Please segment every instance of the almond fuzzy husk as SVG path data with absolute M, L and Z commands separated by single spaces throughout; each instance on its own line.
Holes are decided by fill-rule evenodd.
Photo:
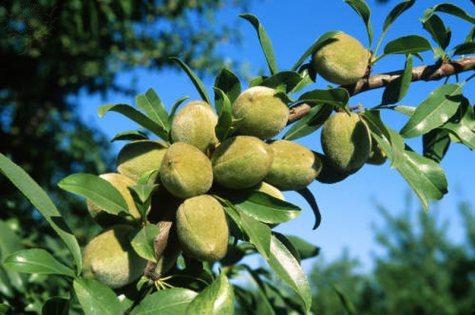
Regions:
M 130 244 L 129 235 L 135 232 L 135 229 L 126 225 L 117 225 L 100 234 L 91 240 L 85 248 L 83 254 L 83 274 L 85 278 L 90 278 L 98 281 L 114 289 L 120 288 L 134 281 L 140 277 L 146 264 L 146 260 L 137 255 Z
M 173 121 L 171 132 L 172 142 L 183 142 L 194 146 L 204 152 L 210 147 L 211 147 L 218 143 L 218 140 L 215 133 L 215 128 L 217 124 L 218 118 L 216 114 L 209 104 L 203 101 L 193 101 L 188 103 L 179 110 Z
M 273 153 L 268 144 L 255 137 L 247 136 L 236 136 L 226 140 L 218 146 L 211 157 L 215 181 L 226 188 L 235 189 L 240 189 L 249 188 L 259 183 L 269 173 L 273 159 Z
M 176 219 L 178 239 L 185 254 L 191 257 L 204 261 L 214 261 L 219 260 L 225 256 L 228 244 L 229 230 L 224 211 L 221 205 L 216 199 L 209 195 L 202 195 L 187 199 L 182 203 L 178 209 Z
M 289 114 L 289 110 L 287 106 L 280 98 L 275 96 L 276 92 L 274 89 L 261 86 L 256 86 L 248 89 L 241 93 L 232 106 L 232 113 L 234 117 L 239 120 L 237 128 L 241 134 L 254 136 L 264 140 L 270 139 L 280 133 L 285 127 L 287 123 Z

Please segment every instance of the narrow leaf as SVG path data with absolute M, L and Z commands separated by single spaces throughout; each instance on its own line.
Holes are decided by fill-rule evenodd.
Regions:
M 230 70 L 226 68 L 223 68 L 218 75 L 215 80 L 214 87 L 218 88 L 224 92 L 227 96 L 232 104 L 237 98 L 241 92 L 241 83 L 238 77 Z M 215 94 L 215 107 L 218 114 L 220 114 L 222 105 L 222 99 L 219 94 Z
M 251 244 L 255 245 L 260 254 L 265 258 L 269 258 L 270 252 L 271 232 L 270 228 L 266 224 L 262 223 L 248 215 L 240 211 L 240 215 L 242 226 L 244 231 L 248 236 Z
M 304 61 L 316 51 L 323 47 L 336 39 L 332 38 L 341 33 L 341 31 L 329 31 L 320 36 L 306 51 L 293 67 L 292 66 L 291 71 L 297 71 L 298 68 L 302 65 Z
M 135 99 L 136 101 L 136 105 L 146 113 L 148 117 L 159 125 L 160 125 L 163 130 L 169 131 L 167 123 L 168 118 L 168 114 L 166 110 L 164 105 L 157 94 L 153 89 L 149 89 L 145 94 L 137 95 Z
M 295 140 L 301 138 L 314 132 L 318 130 L 324 123 L 333 111 L 333 107 L 330 105 L 321 103 L 316 105 L 302 118 L 293 125 L 286 133 L 282 139 L 289 140 Z
M 144 140 L 148 139 L 148 136 L 144 133 L 140 131 L 133 130 L 131 131 L 127 131 L 116 134 L 114 138 L 111 141 L 111 143 L 117 141 L 126 140 L 124 141 Z
M 343 88 L 336 88 L 332 89 L 316 89 L 305 93 L 300 96 L 298 102 L 304 102 L 313 104 L 324 103 L 329 104 L 343 109 L 347 108 L 350 97 L 347 90 Z
M 383 26 L 383 33 L 385 33 L 395 20 L 403 13 L 411 7 L 415 2 L 415 0 L 407 0 L 399 3 L 393 8 L 386 18 L 384 23 Z
M 277 87 L 285 86 L 285 92 L 288 93 L 296 87 L 303 79 L 301 75 L 296 72 L 290 71 L 282 71 L 265 79 L 260 85 L 276 89 Z
M 152 194 L 156 191 L 159 186 L 158 184 L 150 185 L 144 184 L 141 184 L 129 187 L 128 187 L 134 195 L 138 197 L 139 201 L 143 204 L 144 204 L 151 198 Z M 152 171 L 152 173 L 154 172 L 156 171 Z
M 315 217 L 315 223 L 312 229 L 314 230 L 318 228 L 321 223 L 321 216 L 320 211 L 315 198 L 314 196 L 308 188 L 305 188 L 300 190 L 296 191 L 298 193 L 305 199 L 312 209 L 314 213 Z
M 459 55 L 474 54 L 475 52 L 475 42 L 471 41 L 473 42 L 468 42 L 457 45 L 454 49 L 453 56 Z
M 449 44 L 451 37 L 451 32 L 446 27 L 443 21 L 437 14 L 433 14 L 426 20 L 422 21 L 424 29 L 426 29 L 431 35 L 434 40 L 444 51 Z
M 271 237 L 270 252 L 270 256 L 268 260 L 269 265 L 277 276 L 300 296 L 304 303 L 306 311 L 309 312 L 311 306 L 312 296 L 311 290 L 308 281 L 304 272 L 297 260 L 279 240 L 274 236 Z
M 464 10 L 457 6 L 453 4 L 449 3 L 444 3 L 437 5 L 430 10 L 435 11 L 442 12 L 453 15 L 469 22 L 473 24 L 475 24 L 475 17 L 472 16 L 465 12 Z
M 201 97 L 203 101 L 204 101 L 211 106 L 211 101 L 202 81 L 200 79 L 181 59 L 175 57 L 171 57 L 170 59 L 178 63 L 188 76 L 194 85 Z
M 3 263 L 6 268 L 16 271 L 26 273 L 49 274 L 56 274 L 63 275 L 74 278 L 75 275 L 74 271 L 59 262 L 49 253 L 45 250 L 41 249 L 26 249 L 14 253 L 5 258 Z
M 382 101 L 382 105 L 398 103 L 406 95 L 411 83 L 412 79 L 412 55 L 408 54 L 406 60 L 404 71 L 402 75 L 398 78 L 390 82 L 387 86 L 383 94 Z
M 149 260 L 157 262 L 157 258 L 155 254 L 155 249 L 154 245 L 155 237 L 160 233 L 160 229 L 156 225 L 152 224 L 148 224 L 142 228 L 131 240 L 131 244 L 137 254 L 142 257 Z
M 287 236 L 287 238 L 293 245 L 298 252 L 301 259 L 306 259 L 315 257 L 319 254 L 320 250 L 320 248 L 296 236 Z
M 176 112 L 181 104 L 190 97 L 188 95 L 177 100 L 173 106 L 172 107 L 170 114 L 168 118 L 168 128 L 171 129 L 172 124 L 176 114 Z
M 291 241 L 283 234 L 276 232 L 271 233 L 282 243 L 297 260 L 299 263 L 300 265 L 301 263 L 301 259 L 300 254 Z
M 462 88 L 460 85 L 452 84 L 447 84 L 438 88 L 434 91 L 430 93 L 429 97 L 420 104 L 416 109 L 414 113 L 404 127 L 401 129 L 400 134 L 406 138 L 413 138 L 424 134 L 440 126 L 449 120 L 456 112 L 463 99 L 462 94 Z
M 106 286 L 92 279 L 78 278 L 73 281 L 73 287 L 82 309 L 86 315 L 112 315 L 123 314 L 122 306 L 113 290 Z
M 279 223 L 286 222 L 298 216 L 301 212 L 300 208 L 290 203 L 261 192 L 253 191 L 236 191 L 231 195 L 226 195 L 227 199 L 239 210 L 256 219 L 262 222 L 271 223 Z
M 372 25 L 370 21 L 371 12 L 369 7 L 368 6 L 365 1 L 361 0 L 343 0 L 347 3 L 359 14 L 365 24 L 367 32 L 369 43 L 368 47 L 369 46 L 371 46 L 373 38 L 373 32 Z
M 135 307 L 129 315 L 143 315 L 150 314 L 171 315 L 186 314 L 186 309 L 192 300 L 197 296 L 196 292 L 182 288 L 171 288 L 173 289 L 162 290 L 154 293 L 144 298 L 137 307 Z
M 464 144 L 472 150 L 475 150 L 475 116 L 473 108 L 469 101 L 464 97 L 461 109 L 461 118 L 456 122 L 451 121 L 447 123 L 442 126 L 443 129 L 447 130 L 457 137 Z
M 338 296 L 343 307 L 347 313 L 349 315 L 355 315 L 357 314 L 355 306 L 353 304 L 339 288 L 332 284 L 332 287 L 335 292 Z
M 278 73 L 276 60 L 274 52 L 271 41 L 266 32 L 264 28 L 256 16 L 251 14 L 240 14 L 239 16 L 244 19 L 248 21 L 252 24 L 256 31 L 268 65 L 271 75 Z
M 423 37 L 416 35 L 407 35 L 409 36 L 404 36 L 396 39 L 387 43 L 384 49 L 384 55 L 395 54 L 409 54 L 418 53 L 426 51 L 431 50 L 431 45 L 428 40 Z
M 223 271 L 220 274 L 212 284 L 206 288 L 196 297 L 192 301 L 186 309 L 186 314 L 191 315 L 230 315 L 234 314 L 234 293 L 233 288 Z
M 41 188 L 24 170 L 0 153 L 0 170 L 22 193 L 31 203 L 52 227 L 68 248 L 73 257 L 77 267 L 77 273 L 80 273 L 82 266 L 81 251 L 77 240 L 69 228 L 59 212 L 47 195 Z
M 437 128 L 433 130 L 428 133 L 423 135 L 423 156 L 435 161 L 435 162 L 440 163 L 447 151 L 451 142 L 449 135 L 449 131 Z
M 222 107 L 221 107 L 217 125 L 216 124 L 215 130 L 216 136 L 220 142 L 223 142 L 231 131 L 231 128 L 233 123 L 233 119 L 231 111 L 231 103 L 227 95 L 220 89 L 215 87 L 216 99 L 218 100 Z
M 0 221 L 0 258 L 4 258 L 11 254 L 20 250 L 24 249 L 21 238 L 12 230 L 8 224 L 1 220 Z M 20 292 L 25 293 L 25 282 L 24 275 L 10 270 L 7 274 L 0 265 L 1 272 L 5 272 L 6 279 L 0 282 L 4 282 L 5 290 L 7 290 L 12 286 Z M 0 287 L 0 293 L 2 290 Z
M 98 176 L 90 174 L 73 174 L 61 180 L 58 184 L 59 187 L 67 191 L 78 194 L 88 199 L 98 205 L 105 211 L 111 214 L 118 215 L 125 215 L 129 214 L 129 210 L 126 201 L 120 192 L 108 181 Z
M 107 104 L 100 107 L 99 106 L 98 113 L 101 118 L 108 112 L 111 111 L 117 112 L 137 123 L 141 126 L 147 129 L 162 139 L 166 141 L 168 138 L 168 134 L 166 130 L 160 125 L 132 107 L 132 106 L 124 104 Z

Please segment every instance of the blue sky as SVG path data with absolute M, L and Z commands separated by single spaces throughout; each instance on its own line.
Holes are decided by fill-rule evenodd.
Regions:
M 303 199 L 294 192 L 284 194 L 288 200 L 302 207 L 303 213 L 294 220 L 278 227 L 277 231 L 291 235 L 297 235 L 321 247 L 323 256 L 329 260 L 339 257 L 344 247 L 348 248 L 351 255 L 361 259 L 367 271 L 372 265 L 372 255 L 380 251 L 375 242 L 371 224 L 382 222 L 374 203 L 379 203 L 395 214 L 404 210 L 406 192 L 411 189 L 397 171 L 389 169 L 389 162 L 381 166 L 366 166 L 357 173 L 344 181 L 333 185 L 326 185 L 315 182 L 308 187 L 315 195 L 321 210 L 323 219 L 321 226 L 313 232 L 314 215 Z M 248 12 L 256 15 L 264 26 L 273 43 L 279 70 L 290 69 L 308 47 L 323 33 L 333 30 L 340 30 L 360 40 L 364 46 L 368 48 L 368 40 L 363 22 L 349 6 L 340 0 L 330 1 L 301 0 L 297 1 L 252 1 Z M 473 152 L 461 145 L 453 145 L 441 164 L 445 171 L 449 184 L 449 192 L 442 201 L 432 204 L 429 215 L 438 214 L 441 219 L 450 219 L 451 223 L 448 233 L 456 241 L 461 241 L 462 235 L 456 204 L 465 200 L 475 205 L 475 195 L 470 191 L 474 183 Z M 144 68 L 121 74 L 118 78 L 120 83 L 129 85 L 134 75 L 138 77 L 137 86 L 138 95 L 153 87 L 168 108 L 179 98 L 188 95 L 191 100 L 200 98 L 193 86 L 184 73 L 177 68 L 152 73 Z M 224 8 L 218 15 L 218 21 L 238 26 L 243 34 L 243 46 L 237 47 L 231 43 L 221 45 L 219 49 L 226 58 L 248 62 L 250 66 L 250 74 L 255 75 L 268 69 L 254 30 L 248 22 L 238 17 L 239 11 L 233 8 Z M 104 103 L 123 103 L 134 104 L 133 97 L 110 93 L 105 101 L 98 95 L 81 94 L 77 100 L 82 115 L 85 120 L 99 127 L 110 139 L 118 132 L 137 129 L 137 125 L 116 113 L 109 113 L 101 119 L 97 114 L 97 108 Z M 399 36 L 417 34 L 431 38 L 423 29 L 420 21 L 426 8 L 446 1 L 419 0 L 412 8 L 401 16 L 389 30 L 382 45 Z M 394 0 L 385 5 L 379 5 L 372 1 L 368 1 L 372 11 L 371 20 L 374 30 L 373 50 L 380 37 L 384 20 L 391 9 L 398 1 Z M 426 98 L 430 92 L 444 82 L 421 83 L 412 84 L 407 96 L 398 104 L 416 106 Z M 469 23 L 441 13 L 445 22 L 453 31 L 452 44 L 462 42 L 471 27 Z M 373 70 L 374 74 L 404 68 L 405 56 L 389 56 L 381 60 Z M 379 104 L 383 90 L 379 89 L 358 95 L 350 99 L 350 107 L 361 103 L 365 108 Z M 387 111 L 382 114 L 383 120 L 393 129 L 400 130 L 407 119 L 401 114 Z M 318 132 L 297 141 L 313 150 L 321 152 L 320 133 Z M 475 91 L 471 82 L 464 87 L 464 94 L 474 103 Z M 473 15 L 475 10 L 470 1 L 455 1 Z M 411 140 L 406 142 L 417 151 L 421 153 L 421 140 Z M 320 78 L 310 89 L 324 88 L 329 84 Z M 214 79 L 210 77 L 203 80 L 210 94 Z M 432 64 L 433 60 L 431 54 L 423 54 L 426 64 Z M 303 265 L 307 271 L 314 261 L 308 260 Z M 117 152 L 124 144 L 119 142 L 112 146 Z M 420 61 L 414 59 L 414 66 L 421 65 Z

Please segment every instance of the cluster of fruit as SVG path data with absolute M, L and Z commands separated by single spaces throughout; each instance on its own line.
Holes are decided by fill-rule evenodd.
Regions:
M 145 173 L 157 170 L 147 181 L 160 184 L 160 189 L 155 194 L 148 212 L 148 220 L 160 226 L 160 233 L 155 240 L 156 263 L 152 265 L 154 277 L 160 277 L 174 265 L 181 251 L 187 256 L 204 261 L 216 261 L 224 257 L 227 251 L 229 230 L 222 204 L 212 196 L 221 190 L 256 190 L 283 200 L 282 191 L 303 189 L 316 179 L 322 182 L 334 183 L 357 171 L 366 162 L 379 163 L 384 162 L 385 156 L 374 152 L 377 146 L 371 146 L 371 136 L 367 125 L 358 114 L 337 113 L 325 122 L 322 132 L 322 145 L 325 156 L 312 151 L 300 144 L 285 140 L 270 140 L 281 132 L 288 122 L 289 108 L 276 94 L 276 90 L 258 85 L 242 92 L 232 105 L 232 116 L 237 123 L 232 136 L 219 143 L 215 133 L 218 117 L 210 105 L 202 101 L 191 101 L 180 109 L 173 121 L 171 129 L 171 144 L 153 140 L 141 140 L 133 141 L 124 146 L 117 158 L 117 173 L 100 175 L 121 192 L 128 204 L 131 217 L 112 216 L 93 203 L 88 201 L 88 210 L 97 222 L 107 229 L 88 244 L 84 252 L 84 264 L 85 276 L 93 278 L 113 288 L 119 288 L 137 279 L 143 272 L 147 262 L 133 251 L 127 236 L 135 230 L 133 225 L 140 221 L 141 215 L 128 188 L 135 185 Z M 336 76 L 330 72 L 332 65 L 321 68 L 325 64 L 332 63 L 335 57 L 329 57 L 329 52 L 336 43 L 349 41 L 349 37 L 343 34 L 337 41 L 324 47 L 321 55 L 314 55 L 313 63 L 317 62 L 317 71 L 328 76 L 332 81 Z M 360 58 L 368 60 L 365 50 Z M 348 76 L 343 70 L 335 69 L 341 74 Z

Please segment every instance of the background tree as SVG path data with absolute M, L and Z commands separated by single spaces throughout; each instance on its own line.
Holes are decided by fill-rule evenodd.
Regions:
M 224 6 L 244 5 L 246 1 L 226 1 L 216 0 L 194 1 L 121 1 L 106 2 L 88 1 L 67 1 L 47 0 L 39 4 L 20 1 L 3 1 L 0 7 L 0 57 L 2 68 L 0 75 L 0 152 L 7 155 L 22 167 L 71 214 L 77 214 L 80 206 L 76 198 L 55 192 L 56 183 L 67 174 L 75 172 L 103 173 L 109 171 L 114 162 L 110 152 L 108 142 L 97 128 L 80 119 L 80 104 L 76 104 L 73 97 L 81 91 L 106 95 L 111 90 L 131 94 L 134 86 L 118 84 L 115 80 L 117 73 L 141 67 L 158 70 L 171 64 L 169 57 L 178 55 L 198 71 L 215 71 L 222 63 L 222 57 L 215 48 L 225 41 L 239 42 L 239 35 L 236 29 L 216 21 L 215 13 Z M 25 224 L 36 224 L 38 217 L 32 217 L 29 207 L 9 182 L 1 181 L 0 186 L 0 207 L 5 210 L 0 212 L 0 219 L 10 218 L 13 212 Z M 71 215 L 67 218 L 74 227 L 78 217 Z M 86 226 L 82 217 L 80 226 Z M 89 233 L 77 232 L 82 236 Z
M 475 310 L 473 298 L 475 283 L 473 276 L 475 259 L 474 255 L 475 215 L 471 206 L 465 203 L 458 204 L 459 212 L 464 221 L 464 238 L 461 244 L 455 243 L 447 234 L 449 221 L 442 222 L 434 213 L 428 215 L 408 202 L 406 210 L 398 215 L 391 215 L 390 210 L 378 205 L 378 209 L 385 222 L 375 227 L 375 236 L 382 250 L 375 260 L 374 270 L 369 273 L 362 273 L 358 268 L 358 262 L 344 254 L 342 258 L 325 265 L 321 259 L 314 265 L 310 278 L 314 288 L 314 313 L 319 314 L 343 314 L 345 309 L 333 286 L 338 287 L 347 299 L 352 302 L 357 314 L 470 314 Z

